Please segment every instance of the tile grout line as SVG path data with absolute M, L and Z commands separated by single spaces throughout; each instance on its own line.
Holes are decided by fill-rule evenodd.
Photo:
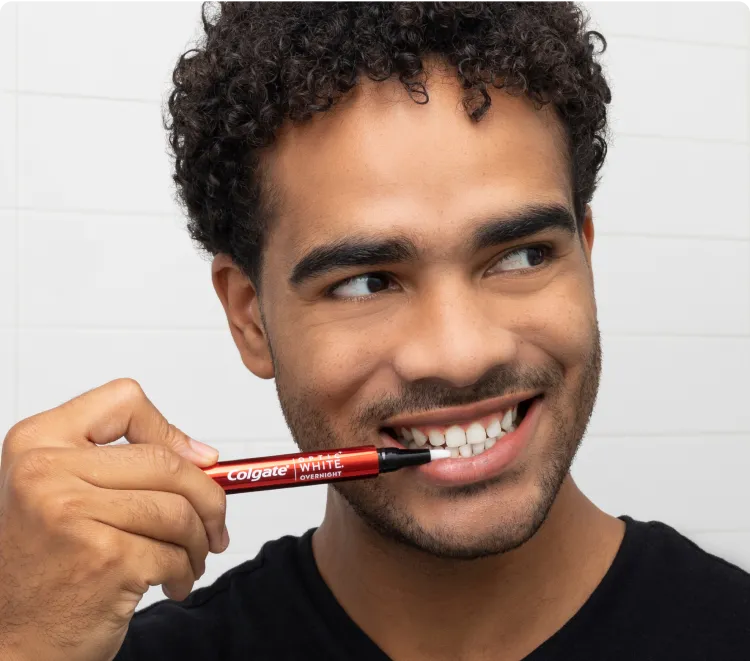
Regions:
M 64 208 L 50 208 L 27 206 L 17 206 L 18 210 L 31 213 L 36 213 L 82 215 L 94 215 L 99 216 L 103 215 L 133 217 L 162 217 L 182 220 L 184 215 L 178 207 L 173 211 L 129 210 L 102 209 Z
M 655 133 L 640 133 L 628 131 L 617 131 L 615 135 L 615 140 L 621 137 L 641 139 L 703 143 L 734 145 L 742 146 L 750 144 L 750 141 L 744 140 L 725 138 L 716 138 L 693 136 L 678 135 L 674 136 Z
M 62 214 L 88 216 L 107 216 L 133 218 L 147 218 L 151 217 L 166 218 L 182 222 L 187 222 L 182 211 L 176 208 L 174 212 L 138 210 L 128 211 L 108 209 L 49 208 L 25 206 L 18 206 L 8 209 L 38 214 Z M 641 232 L 633 232 L 603 229 L 597 231 L 597 236 L 651 239 L 711 241 L 744 242 L 750 242 L 750 230 L 746 236 L 718 235 L 676 234 Z M 8 208 L 0 206 L 0 211 Z
M 750 46 L 746 45 L 721 43 L 719 42 L 700 42 L 692 40 L 683 40 L 674 38 L 645 35 L 641 35 L 634 33 L 624 33 L 612 31 L 604 35 L 605 38 L 612 37 L 629 39 L 641 41 L 649 41 L 659 43 L 697 47 L 718 48 L 723 49 L 745 51 L 750 50 Z
M 708 235 L 684 234 L 677 234 L 673 235 L 660 233 L 654 233 L 632 232 L 612 230 L 597 230 L 597 236 L 602 236 L 618 238 L 635 238 L 665 240 L 685 240 L 710 241 L 743 242 L 750 242 L 750 236 Z
M 20 71 L 20 2 L 16 1 L 15 20 L 15 147 L 14 152 L 15 184 L 14 188 L 15 218 L 15 295 L 14 308 L 15 326 L 13 346 L 13 401 L 12 406 L 13 416 L 12 423 L 15 424 L 19 420 L 20 414 L 20 307 L 21 285 L 20 281 L 21 265 L 21 222 L 19 210 L 20 160 L 19 134 L 20 120 L 20 99 L 18 94 Z
M 158 99 L 146 98 L 105 96 L 65 92 L 58 92 L 31 90 L 22 90 L 18 90 L 19 95 L 38 97 L 47 97 L 74 100 L 105 101 L 144 104 L 162 105 L 162 101 Z
M 719 437 L 729 438 L 742 437 L 742 438 L 750 436 L 750 429 L 745 431 L 741 430 L 723 431 L 664 431 L 652 432 L 640 430 L 641 431 L 625 432 L 616 431 L 606 432 L 599 432 L 593 431 L 584 436 L 582 443 L 597 439 L 632 439 L 633 437 L 644 438 L 673 438 L 680 440 L 687 438 L 701 439 L 709 437 L 713 439 Z
M 750 81 L 746 80 L 745 85 L 745 92 L 748 104 L 750 104 Z M 750 71 L 750 50 L 749 48 L 746 55 L 748 67 L 748 71 Z M 749 209 L 750 207 L 750 186 L 746 188 L 746 195 L 748 199 Z M 747 150 L 746 158 L 750 168 L 750 146 Z M 750 136 L 750 114 L 749 112 L 747 118 L 748 130 L 748 136 Z M 750 214 L 746 220 L 749 230 L 750 228 Z M 750 295 L 748 295 L 746 303 L 750 309 Z M 748 257 L 750 260 L 750 245 L 748 248 Z M 748 285 L 750 288 L 750 273 L 748 279 Z
M 164 333 L 200 333 L 223 334 L 227 333 L 226 325 L 216 326 L 114 326 L 76 326 L 54 325 L 42 326 L 17 324 L 20 331 L 43 333 L 119 333 L 159 334 Z M 602 338 L 685 339 L 703 339 L 716 340 L 739 339 L 743 340 L 750 339 L 750 333 L 687 333 L 665 332 L 642 332 L 610 331 L 602 329 Z M 4 329 L 11 330 L 16 326 Z M 0 331 L 4 327 L 0 325 Z

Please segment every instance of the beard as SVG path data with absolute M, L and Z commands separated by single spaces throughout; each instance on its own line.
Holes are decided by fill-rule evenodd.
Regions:
M 551 422 L 551 431 L 537 455 L 539 468 L 533 476 L 534 488 L 528 496 L 513 501 L 504 518 L 479 534 L 470 535 L 444 524 L 425 526 L 403 504 L 389 486 L 387 478 L 331 484 L 366 525 L 386 539 L 440 558 L 451 559 L 474 559 L 508 552 L 522 545 L 534 536 L 546 519 L 564 481 L 585 433 L 597 397 L 601 368 L 601 345 L 598 324 L 593 322 L 590 350 L 574 383 L 566 383 L 563 366 L 552 361 L 544 367 L 525 368 L 503 365 L 492 368 L 470 387 L 452 388 L 441 379 L 425 379 L 404 385 L 399 393 L 368 404 L 356 411 L 346 433 L 338 432 L 329 419 L 314 403 L 320 394 L 293 388 L 294 378 L 288 376 L 272 352 L 276 378 L 276 388 L 283 413 L 295 441 L 302 451 L 318 451 L 372 443 L 373 428 L 381 421 L 397 415 L 468 404 L 499 396 L 530 390 L 543 390 L 545 412 Z M 460 508 L 461 502 L 484 493 L 489 498 L 507 488 L 530 478 L 521 466 L 490 480 L 463 486 L 440 489 L 430 496 L 450 501 Z

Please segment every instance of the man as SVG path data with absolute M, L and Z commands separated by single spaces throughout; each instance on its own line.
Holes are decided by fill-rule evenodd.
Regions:
M 454 459 L 330 488 L 324 521 L 314 532 L 269 542 L 257 557 L 227 573 L 211 586 L 189 594 L 208 554 L 228 547 L 224 493 L 202 472 L 218 455 L 168 423 L 132 380 L 115 381 L 15 425 L 4 442 L 0 499 L 0 650 L 7 661 L 344 659 L 414 661 L 441 659 L 551 660 L 750 659 L 750 575 L 706 553 L 664 524 L 607 516 L 579 491 L 568 472 L 594 405 L 600 370 L 600 349 L 590 260 L 595 231 L 589 203 L 606 150 L 606 106 L 611 96 L 593 52 L 600 35 L 587 33 L 581 11 L 568 4 L 228 4 L 205 19 L 206 41 L 176 65 L 168 126 L 175 155 L 175 178 L 195 238 L 214 255 L 213 280 L 243 362 L 257 377 L 274 379 L 292 435 L 303 450 L 365 445 L 451 446 Z M 139 600 L 150 585 L 162 585 L 170 598 L 134 615 Z M 132 444 L 99 447 L 124 435 Z

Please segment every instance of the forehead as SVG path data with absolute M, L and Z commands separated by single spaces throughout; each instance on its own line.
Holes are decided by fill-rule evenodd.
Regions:
M 349 235 L 397 233 L 420 237 L 428 243 L 431 236 L 445 242 L 464 239 L 470 218 L 482 218 L 511 211 L 530 203 L 572 204 L 568 161 L 562 127 L 551 109 L 536 110 L 526 97 L 512 97 L 500 90 L 491 90 L 492 106 L 479 123 L 472 121 L 461 104 L 462 92 L 452 73 L 432 71 L 427 83 L 429 103 L 414 103 L 399 82 L 362 82 L 342 103 L 302 125 L 283 128 L 266 163 L 270 177 L 280 192 L 278 215 L 268 238 L 266 257 L 273 261 L 275 252 L 285 263 L 312 246 Z

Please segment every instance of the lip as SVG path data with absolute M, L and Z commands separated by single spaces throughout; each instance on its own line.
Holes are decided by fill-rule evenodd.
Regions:
M 495 413 L 514 408 L 517 404 L 540 395 L 542 391 L 528 391 L 485 400 L 469 405 L 433 410 L 423 413 L 392 418 L 384 422 L 381 426 L 394 428 L 405 427 L 422 427 L 432 425 L 461 424 Z
M 437 460 L 413 469 L 421 479 L 434 486 L 453 487 L 467 485 L 492 479 L 507 470 L 527 446 L 538 425 L 543 398 L 537 398 L 533 402 L 517 429 L 504 435 L 489 449 L 478 455 L 465 458 L 454 458 Z M 404 447 L 382 431 L 380 435 L 383 444 L 389 447 Z

